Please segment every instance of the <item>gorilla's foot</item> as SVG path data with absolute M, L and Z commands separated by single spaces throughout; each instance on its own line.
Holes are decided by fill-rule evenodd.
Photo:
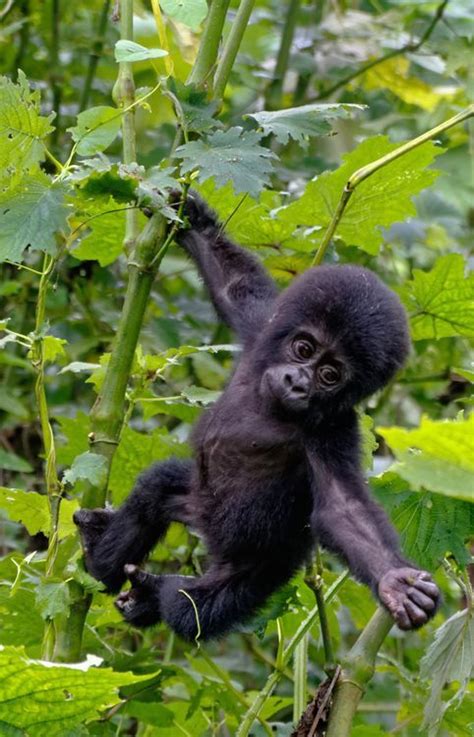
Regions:
M 130 590 L 121 593 L 116 600 L 115 605 L 126 621 L 138 627 L 147 627 L 157 623 L 161 620 L 159 596 L 160 592 L 162 577 L 150 574 L 140 569 L 134 565 L 129 564 L 124 567 L 124 571 L 131 584 Z
M 440 599 L 440 593 L 431 576 L 428 572 L 406 567 L 406 568 L 391 569 L 381 579 L 378 586 L 378 594 L 381 601 L 390 613 L 401 630 L 407 630 L 419 628 L 435 615 Z

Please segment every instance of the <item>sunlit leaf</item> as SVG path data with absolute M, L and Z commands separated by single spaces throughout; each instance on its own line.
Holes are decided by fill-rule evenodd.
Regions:
M 160 0 L 160 5 L 164 13 L 173 20 L 181 23 L 196 31 L 205 18 L 207 14 L 208 8 L 206 0 Z
M 107 473 L 107 463 L 105 457 L 88 451 L 76 457 L 71 467 L 64 474 L 64 481 L 73 485 L 80 479 L 84 479 L 95 485 L 100 486 L 105 480 Z
M 48 536 L 51 530 L 51 521 L 50 510 L 47 496 L 33 491 L 26 492 L 22 490 L 0 487 L 0 509 L 4 509 L 11 520 L 22 523 L 27 529 L 30 535 L 36 535 L 39 531 Z M 76 500 L 61 499 L 58 534 L 61 539 L 75 531 L 71 516 L 78 507 Z
M 137 43 L 127 39 L 121 39 L 115 43 L 115 58 L 117 62 L 132 62 L 141 61 L 163 57 L 168 55 L 168 52 L 159 48 L 147 48 Z
M 436 339 L 459 335 L 469 337 L 474 337 L 474 272 L 465 275 L 466 265 L 461 254 L 452 254 L 439 258 L 429 273 L 414 269 L 413 280 L 407 283 L 401 290 L 401 296 L 409 312 L 413 340 Z
M 77 153 L 84 156 L 89 156 L 105 150 L 113 141 L 119 132 L 121 123 L 121 112 L 116 108 L 104 106 L 90 108 L 77 116 L 77 125 L 68 129 L 70 132 L 74 141 L 77 145 Z

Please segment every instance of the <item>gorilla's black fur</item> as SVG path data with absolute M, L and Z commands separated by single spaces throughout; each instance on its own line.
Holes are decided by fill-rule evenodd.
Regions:
M 280 295 L 257 259 L 227 239 L 213 214 L 197 195 L 190 195 L 185 209 L 190 228 L 181 230 L 177 240 L 197 264 L 219 316 L 236 331 L 245 348 L 231 381 L 216 405 L 204 414 L 193 433 L 196 461 L 168 460 L 144 471 L 126 502 L 118 510 L 82 510 L 74 517 L 81 530 L 88 570 L 112 591 L 118 591 L 128 576 L 133 587 L 119 596 L 116 604 L 127 621 L 143 627 L 163 620 L 184 639 L 219 637 L 246 620 L 305 563 L 316 540 L 345 560 L 356 578 L 369 585 L 403 630 L 423 625 L 435 612 L 439 593 L 429 574 L 415 568 L 400 555 L 396 535 L 382 510 L 370 497 L 359 467 L 359 440 L 355 404 L 385 385 L 405 361 L 409 347 L 406 318 L 398 298 L 371 272 L 354 266 L 320 267 L 307 271 Z M 149 574 L 136 567 L 164 534 L 173 519 L 189 525 L 203 536 L 210 554 L 209 567 L 201 578 Z

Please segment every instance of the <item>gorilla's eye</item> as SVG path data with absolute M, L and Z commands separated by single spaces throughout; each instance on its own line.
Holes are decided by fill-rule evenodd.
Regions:
M 333 366 L 329 365 L 324 365 L 318 369 L 317 375 L 322 384 L 329 386 L 333 386 L 340 381 L 341 375 L 339 370 Z
M 293 351 L 296 357 L 302 360 L 307 360 L 311 358 L 314 354 L 315 348 L 312 342 L 307 339 L 303 338 L 298 338 L 293 341 L 292 346 Z

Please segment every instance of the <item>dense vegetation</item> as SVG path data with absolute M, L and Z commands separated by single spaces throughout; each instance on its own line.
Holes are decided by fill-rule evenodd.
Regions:
M 0 483 L 0 735 L 7 737 L 82 737 L 124 735 L 175 737 L 290 735 L 318 686 L 329 677 L 298 731 L 298 736 L 379 737 L 386 735 L 469 737 L 473 721 L 469 677 L 474 655 L 474 609 L 469 569 L 473 531 L 474 447 L 469 341 L 474 337 L 474 277 L 467 272 L 473 221 L 469 128 L 473 25 L 470 1 L 408 2 L 401 0 L 211 0 L 209 14 L 205 0 L 91 0 L 85 4 L 52 0 L 6 0 L 0 10 L 0 346 Z M 189 455 L 188 429 L 207 403 L 214 402 L 228 375 L 234 337 L 218 322 L 193 268 L 173 242 L 178 214 L 168 204 L 168 191 L 193 185 L 215 206 L 232 237 L 257 253 L 282 286 L 314 262 L 356 262 L 375 270 L 401 297 L 410 316 L 413 348 L 408 366 L 392 385 L 361 410 L 365 463 L 374 492 L 399 530 L 406 555 L 433 572 L 445 598 L 440 611 L 429 626 L 408 635 L 394 629 L 367 589 L 350 579 L 336 559 L 322 553 L 245 630 L 211 645 L 184 646 L 163 626 L 141 633 L 126 626 L 101 586 L 86 573 L 71 513 L 79 507 L 122 502 L 138 472 L 154 460 Z M 199 572 L 206 563 L 201 541 L 175 524 L 148 564 L 151 570 Z M 337 685 L 334 663 L 341 663 L 346 683 Z M 364 686 L 367 690 L 350 725 Z

